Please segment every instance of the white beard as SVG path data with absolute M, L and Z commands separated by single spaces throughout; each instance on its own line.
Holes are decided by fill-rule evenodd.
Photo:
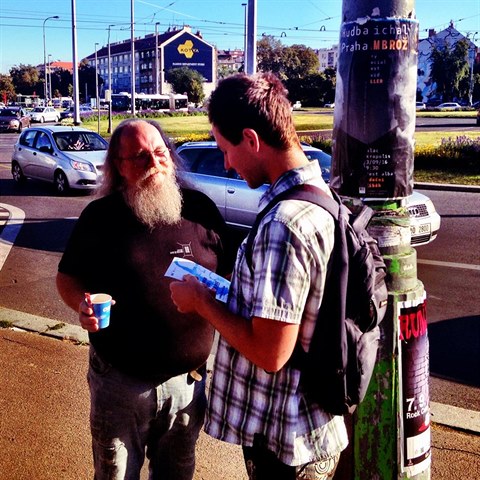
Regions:
M 136 186 L 124 188 L 124 197 L 126 202 L 130 207 L 137 218 L 145 225 L 152 229 L 158 225 L 171 225 L 179 223 L 181 219 L 182 199 L 181 192 L 174 173 L 167 175 L 160 184 L 146 181 L 141 181 Z

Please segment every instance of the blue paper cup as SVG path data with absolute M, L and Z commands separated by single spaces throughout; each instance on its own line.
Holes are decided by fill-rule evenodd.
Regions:
M 99 293 L 97 294 L 91 294 L 90 299 L 92 304 L 92 308 L 94 312 L 94 316 L 98 318 L 98 324 L 100 329 L 108 327 L 110 322 L 110 314 L 112 298 L 109 294 Z

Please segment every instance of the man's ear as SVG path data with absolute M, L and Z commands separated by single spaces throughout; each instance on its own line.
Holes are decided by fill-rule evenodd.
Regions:
M 256 131 L 252 129 L 248 128 L 244 128 L 242 134 L 243 132 L 243 138 L 246 143 L 247 141 L 247 145 L 256 153 L 259 151 L 260 147 L 260 139 Z

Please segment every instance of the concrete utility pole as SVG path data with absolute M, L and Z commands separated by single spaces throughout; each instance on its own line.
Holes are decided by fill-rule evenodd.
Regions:
M 159 62 L 158 41 L 158 28 L 159 22 L 156 22 L 155 25 L 155 92 L 157 95 L 160 93 L 159 86 Z
M 108 125 L 107 132 L 112 134 L 112 95 L 113 91 L 112 86 L 111 58 L 110 32 L 110 28 L 115 25 L 109 25 L 108 28 L 108 90 L 108 98 L 106 98 L 108 105 Z
M 135 50 L 134 39 L 135 41 L 134 32 L 134 0 L 131 0 L 131 112 L 133 117 L 137 116 L 136 115 L 135 106 L 135 86 L 136 82 L 135 59 Z
M 353 471 L 342 465 L 340 478 L 361 480 L 378 478 L 384 480 L 409 478 L 426 480 L 430 479 L 431 440 L 428 378 L 429 374 L 427 326 L 425 308 L 425 293 L 423 285 L 416 277 L 416 252 L 410 245 L 410 224 L 408 212 L 404 209 L 405 199 L 413 191 L 413 165 L 416 85 L 418 46 L 418 23 L 414 16 L 414 0 L 344 0 L 340 34 L 334 119 L 332 172 L 330 184 L 352 208 L 365 201 L 377 211 L 368 231 L 377 239 L 388 268 L 389 310 L 381 325 L 382 333 L 376 367 L 366 398 L 353 415 L 349 454 Z
M 241 4 L 244 9 L 244 56 L 243 61 L 244 65 L 243 66 L 244 72 L 247 72 L 247 21 L 248 23 L 247 14 L 247 3 L 243 3 Z
M 469 96 L 469 106 L 472 106 L 473 102 L 473 93 L 474 85 L 473 78 L 474 80 L 473 74 L 476 57 L 477 48 L 476 47 L 475 42 L 476 36 L 479 32 L 474 32 L 472 38 L 471 43 L 472 41 L 472 46 L 471 50 L 472 52 L 472 56 L 470 70 L 470 75 Z M 467 37 L 468 39 L 468 34 Z
M 97 115 L 97 132 L 99 135 L 100 131 L 100 108 L 99 95 L 98 74 L 98 47 L 99 43 L 95 43 L 95 92 Z
M 73 59 L 72 63 L 73 73 L 73 90 L 74 112 L 74 124 L 79 126 L 81 122 L 79 110 L 79 84 L 78 65 L 77 40 L 76 13 L 76 0 L 71 0 L 72 22 L 72 55 Z
M 248 5 L 247 7 L 248 11 L 247 32 L 246 47 L 245 72 L 248 74 L 252 74 L 256 73 L 257 66 L 256 57 L 256 50 L 257 46 L 256 44 L 257 16 L 256 14 L 257 10 L 257 5 L 256 0 L 248 0 Z
M 51 54 L 48 54 L 48 75 L 49 79 L 48 81 L 49 89 L 48 87 L 49 93 L 49 97 L 48 97 L 51 102 L 52 98 L 52 80 L 51 61 Z

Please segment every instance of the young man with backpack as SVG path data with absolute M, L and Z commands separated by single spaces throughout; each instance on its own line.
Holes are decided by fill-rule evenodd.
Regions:
M 334 245 L 335 223 L 331 214 L 311 201 L 286 199 L 275 204 L 261 220 L 250 246 L 251 254 L 246 259 L 246 241 L 240 246 L 233 274 L 227 306 L 215 300 L 210 290 L 192 276 L 171 283 L 172 298 L 180 312 L 196 312 L 209 321 L 220 333 L 213 374 L 205 429 L 208 434 L 223 441 L 242 445 L 249 479 L 255 480 L 332 479 L 341 453 L 347 445 L 348 439 L 343 417 L 327 412 L 303 387 L 300 368 L 290 360 L 295 349 L 299 346 L 308 351 L 322 301 Z M 317 162 L 309 162 L 302 150 L 293 123 L 290 103 L 282 83 L 271 73 L 249 76 L 241 74 L 228 77 L 220 82 L 209 101 L 209 118 L 217 144 L 224 154 L 226 168 L 236 170 L 253 189 L 267 182 L 271 186 L 260 200 L 260 210 L 295 185 L 307 184 L 316 187 L 331 196 Z M 318 388 L 329 389 L 329 384 L 318 378 Z

